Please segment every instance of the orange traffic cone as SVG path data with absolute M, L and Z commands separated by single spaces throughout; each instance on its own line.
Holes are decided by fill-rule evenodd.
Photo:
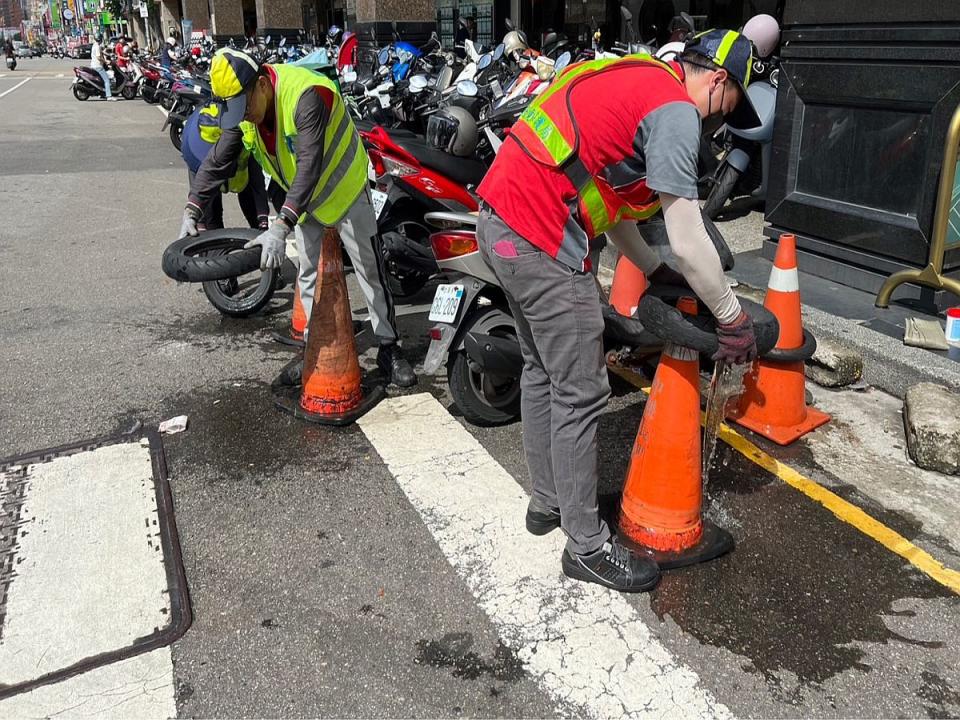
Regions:
M 668 342 L 661 356 L 634 446 L 622 496 L 619 525 L 621 538 L 652 555 L 662 569 L 676 568 L 712 559 L 733 549 L 733 540 L 729 533 L 701 517 L 702 497 L 699 372 L 698 352 Z M 676 306 L 686 314 L 697 314 L 697 303 L 693 298 L 683 297 Z
M 619 314 L 630 318 L 635 315 L 640 298 L 647 289 L 648 284 L 644 273 L 625 256 L 621 255 L 616 266 L 610 293 L 610 303 Z
M 787 445 L 832 419 L 829 415 L 806 405 L 804 361 L 812 356 L 817 346 L 813 336 L 803 330 L 802 326 L 795 235 L 783 234 L 780 238 L 763 306 L 776 316 L 780 327 L 779 337 L 775 349 L 758 361 L 753 371 L 745 377 L 743 394 L 729 419 L 781 445 Z
M 343 425 L 353 422 L 373 407 L 384 395 L 384 388 L 380 385 L 373 386 L 365 395 L 361 382 L 361 372 L 358 360 L 347 288 L 344 275 L 337 231 L 331 228 L 324 235 L 318 267 L 318 277 L 304 358 L 302 382 L 301 386 L 279 386 L 274 388 L 274 399 L 278 407 L 302 419 L 322 424 Z
M 307 324 L 306 314 L 304 310 L 299 289 L 299 283 L 294 281 L 294 297 L 289 336 L 277 332 L 273 334 L 274 340 L 280 343 L 297 347 L 304 347 L 304 334 Z

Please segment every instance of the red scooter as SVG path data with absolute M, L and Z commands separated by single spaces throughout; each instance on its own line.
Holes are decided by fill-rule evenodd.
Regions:
M 429 240 L 430 230 L 422 219 L 427 212 L 473 212 L 478 210 L 478 199 L 473 192 L 484 176 L 488 166 L 476 159 L 456 157 L 427 145 L 422 138 L 403 130 L 387 130 L 379 126 L 365 126 L 361 120 L 358 126 L 373 167 L 373 202 L 383 243 L 383 254 L 391 291 L 397 296 L 407 296 L 418 292 L 432 275 L 439 271 Z

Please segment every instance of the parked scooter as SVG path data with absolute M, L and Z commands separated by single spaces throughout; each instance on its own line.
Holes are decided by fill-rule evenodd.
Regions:
M 106 97 L 103 80 L 99 73 L 88 67 L 74 67 L 75 78 L 71 86 L 71 90 L 77 100 L 85 101 L 91 97 Z M 131 76 L 115 67 L 108 71 L 110 78 L 111 95 L 119 96 L 126 100 L 134 99 L 137 94 L 137 86 Z
M 424 374 L 435 374 L 445 367 L 452 397 L 467 421 L 483 426 L 507 423 L 519 417 L 520 379 L 523 363 L 514 320 L 504 293 L 495 275 L 480 255 L 475 235 L 476 216 L 459 213 L 429 213 L 424 220 L 444 229 L 431 235 L 430 240 L 440 270 L 446 275 L 447 282 L 437 287 L 429 316 L 434 325 L 430 331 L 431 341 L 424 364 Z M 627 317 L 606 304 L 602 306 L 605 324 L 604 338 L 607 349 L 621 355 L 659 350 L 663 341 L 644 326 L 637 316 Z M 641 232 L 649 245 L 657 250 L 664 262 L 676 269 L 663 221 L 652 220 L 640 225 Z M 754 317 L 759 346 L 768 350 L 776 341 L 778 329 L 772 316 L 753 305 L 750 314 Z M 725 270 L 733 269 L 733 257 L 716 227 L 704 220 Z M 668 324 L 675 324 L 679 315 L 671 305 L 660 302 L 655 305 Z M 652 305 L 663 289 L 649 290 Z M 594 268 L 599 265 L 599 247 L 592 252 Z M 680 330 L 694 336 L 698 331 L 686 327 Z
M 727 127 L 724 154 L 710 182 L 711 186 L 703 207 L 705 215 L 712 219 L 717 217 L 727 202 L 735 193 L 750 194 L 759 199 L 765 199 L 770 166 L 779 74 L 778 61 L 773 54 L 779 41 L 779 27 L 775 19 L 768 15 L 758 15 L 748 21 L 743 30 L 744 35 L 753 42 L 759 56 L 752 69 L 753 80 L 746 90 L 761 122 L 758 127 L 746 130 Z
M 181 151 L 181 141 L 184 124 L 197 107 L 204 104 L 212 98 L 212 90 L 207 82 L 199 78 L 193 78 L 188 81 L 178 81 L 173 85 L 172 92 L 175 98 L 174 104 L 167 116 L 161 130 L 165 131 L 168 127 L 171 141 L 177 151 Z

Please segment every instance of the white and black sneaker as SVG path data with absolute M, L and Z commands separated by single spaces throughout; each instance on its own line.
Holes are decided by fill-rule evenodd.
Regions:
M 596 583 L 623 592 L 642 592 L 650 590 L 655 587 L 660 578 L 659 568 L 653 560 L 636 554 L 618 542 L 614 536 L 598 550 L 586 555 L 575 555 L 566 550 L 562 554 L 562 566 L 564 574 L 573 579 Z

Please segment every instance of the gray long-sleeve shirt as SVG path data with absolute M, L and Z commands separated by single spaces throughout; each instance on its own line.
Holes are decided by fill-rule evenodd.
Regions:
M 295 111 L 297 174 L 290 182 L 285 202 L 280 212 L 290 225 L 296 225 L 299 217 L 305 210 L 312 196 L 323 169 L 324 135 L 333 99 L 331 91 L 319 86 L 312 92 L 305 92 L 299 100 Z M 236 173 L 238 159 L 243 149 L 241 129 L 237 128 L 224 131 L 218 141 L 209 152 L 191 184 L 187 203 L 201 209 L 219 190 L 220 186 Z M 283 138 L 277 138 L 277 142 L 283 142 Z

